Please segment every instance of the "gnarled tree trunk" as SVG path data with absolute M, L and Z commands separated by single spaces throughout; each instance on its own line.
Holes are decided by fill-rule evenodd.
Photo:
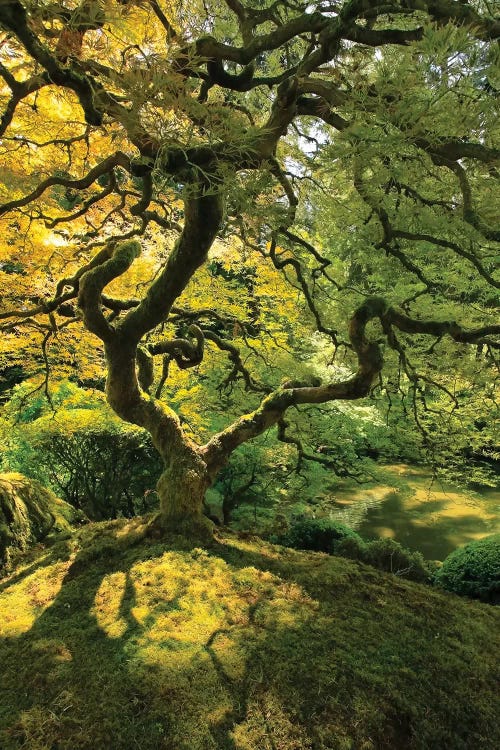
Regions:
M 173 530 L 192 529 L 201 531 L 211 529 L 212 524 L 203 513 L 203 504 L 206 491 L 211 484 L 206 465 L 197 452 L 191 446 L 187 445 L 181 450 L 171 451 L 164 470 L 157 484 L 157 489 L 160 500 L 160 514 L 158 520 L 159 527 L 166 530 Z
M 163 531 L 184 531 L 192 534 L 205 533 L 212 525 L 202 513 L 205 494 L 213 479 L 202 456 L 202 451 L 185 433 L 176 414 L 165 404 L 146 395 L 139 387 L 134 360 L 123 358 L 123 349 L 117 353 L 112 346 L 107 348 L 108 366 L 107 395 L 109 403 L 117 414 L 147 429 L 164 463 L 164 470 L 157 484 L 157 490 L 160 501 L 160 513 L 154 524 Z

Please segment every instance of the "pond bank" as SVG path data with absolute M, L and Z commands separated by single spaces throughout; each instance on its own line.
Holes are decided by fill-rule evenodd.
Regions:
M 390 477 L 387 484 L 368 487 L 348 484 L 337 486 L 331 496 L 329 517 L 355 529 L 365 539 L 392 538 L 411 550 L 420 551 L 426 559 L 442 560 L 456 548 L 472 541 L 500 531 L 500 489 L 485 488 L 479 492 L 461 488 L 435 478 L 431 470 L 404 464 L 383 467 Z

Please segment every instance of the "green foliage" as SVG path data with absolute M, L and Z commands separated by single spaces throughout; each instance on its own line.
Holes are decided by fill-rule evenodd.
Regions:
M 339 543 L 346 538 L 354 539 L 358 542 L 362 543 L 361 537 L 351 529 L 343 524 L 325 519 L 306 518 L 294 521 L 286 533 L 274 536 L 272 541 L 292 548 L 327 552 L 331 554 L 335 553 Z
M 316 500 L 329 475 L 368 474 L 368 458 L 429 461 L 456 474 L 464 460 L 480 464 L 473 481 L 492 481 L 490 468 L 500 455 L 492 427 L 495 411 L 493 383 L 498 330 L 492 320 L 499 282 L 495 262 L 498 255 L 498 33 L 490 2 L 372 3 L 341 0 L 334 5 L 260 2 L 248 12 L 237 3 L 193 2 L 187 13 L 183 3 L 104 3 L 99 0 L 63 3 L 9 0 L 0 6 L 10 45 L 1 47 L 5 104 L 0 194 L 6 220 L 0 260 L 2 359 L 33 361 L 35 347 L 44 338 L 44 354 L 35 364 L 61 374 L 77 368 L 83 383 L 102 379 L 103 347 L 80 330 L 82 323 L 107 342 L 110 333 L 100 314 L 125 334 L 127 359 L 140 341 L 147 346 L 186 336 L 194 323 L 205 331 L 204 359 L 171 362 L 156 360 L 154 385 L 199 447 L 233 421 L 250 412 L 286 379 L 315 374 L 326 384 L 349 384 L 357 370 L 368 378 L 367 359 L 385 366 L 351 396 L 367 394 L 383 404 L 389 425 L 368 405 L 371 421 L 345 407 L 318 404 L 318 393 L 301 394 L 299 408 L 288 417 L 287 447 L 270 461 L 259 480 L 233 463 L 215 486 L 226 515 L 243 516 L 243 495 L 254 503 L 255 525 L 276 506 Z M 100 435 L 119 435 L 109 422 L 101 432 L 84 429 L 90 437 L 81 449 L 59 444 L 58 453 L 87 454 Z M 120 368 L 119 344 L 106 350 L 118 358 L 113 373 L 128 374 L 114 394 L 134 392 L 135 369 Z M 22 462 L 26 468 L 35 445 L 46 453 L 53 434 L 41 423 L 46 438 L 26 440 Z M 359 339 L 353 311 L 368 313 L 372 297 L 381 319 L 371 320 Z M 280 417 L 275 411 L 244 434 L 249 440 Z M 44 418 L 36 405 L 24 408 L 18 424 Z M 127 417 L 157 431 L 134 407 Z M 86 294 L 84 276 L 91 268 L 93 293 Z M 281 488 L 268 492 L 265 485 L 281 477 Z M 69 419 L 61 432 L 77 440 Z M 323 390 L 320 401 L 344 391 Z M 82 372 L 78 360 L 86 360 L 91 372 Z M 133 243 L 115 245 L 123 237 L 135 237 Z M 121 441 L 113 455 L 127 454 Z M 307 461 L 322 458 L 321 468 Z
M 269 540 L 296 549 L 321 551 L 359 561 L 378 569 L 413 581 L 424 582 L 429 581 L 431 574 L 430 564 L 426 562 L 421 554 L 404 548 L 392 539 L 382 539 L 366 542 L 354 531 L 343 524 L 326 519 L 309 518 L 295 521 L 285 533 L 272 535 Z
M 2 462 L 4 466 L 32 477 L 51 487 L 54 492 L 76 508 L 81 509 L 89 518 L 98 520 L 123 515 L 128 517 L 149 510 L 156 502 L 154 490 L 162 468 L 160 459 L 147 434 L 138 428 L 125 424 L 114 415 L 99 392 L 88 392 L 67 381 L 62 381 L 54 390 L 52 397 L 52 409 L 43 394 L 35 394 L 35 398 L 28 398 L 31 386 L 27 383 L 15 389 L 12 399 L 6 406 L 3 427 L 5 446 Z
M 331 500 L 340 481 L 352 475 L 363 481 L 387 481 L 381 462 L 400 460 L 405 448 L 395 444 L 392 431 L 382 422 L 377 406 L 363 406 L 347 403 L 323 405 L 311 412 L 294 412 L 289 416 L 290 434 L 299 436 L 309 454 L 328 464 L 305 460 L 300 461 L 294 445 L 275 441 L 275 434 L 270 432 L 242 445 L 231 457 L 227 465 L 219 474 L 207 497 L 211 511 L 235 528 L 251 529 L 257 533 L 267 533 L 276 515 L 285 515 L 290 522 L 294 517 L 330 510 Z M 215 416 L 218 406 L 214 406 L 211 416 Z
M 367 543 L 364 547 L 362 556 L 360 559 L 370 565 L 380 570 L 392 573 L 406 579 L 421 582 L 425 582 L 429 580 L 431 573 L 430 566 L 419 552 L 413 552 L 404 548 L 397 542 L 391 539 L 379 539 Z M 344 554 L 341 550 L 340 554 Z
M 409 462 L 432 465 L 437 476 L 454 483 L 473 484 L 494 487 L 498 486 L 498 470 L 500 463 L 500 448 L 498 439 L 497 418 L 498 407 L 495 400 L 495 390 L 488 377 L 481 384 L 476 374 L 476 388 L 455 386 L 456 404 L 451 404 L 447 396 L 435 388 L 427 387 L 424 402 L 421 395 L 416 398 L 426 405 L 417 426 L 410 413 L 414 394 L 410 388 L 401 400 L 395 400 L 387 414 L 386 442 L 380 453 L 382 460 Z M 378 404 L 381 414 L 386 409 L 382 399 L 378 399 Z
M 496 534 L 477 541 L 472 542 L 455 550 L 445 560 L 442 566 L 435 574 L 435 585 L 457 594 L 463 595 L 493 604 L 500 604 L 500 534 Z

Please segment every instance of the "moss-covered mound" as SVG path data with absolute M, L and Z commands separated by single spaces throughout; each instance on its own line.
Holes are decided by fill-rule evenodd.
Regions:
M 207 549 L 195 548 L 180 537 L 160 541 L 144 538 L 141 519 L 83 527 L 76 536 L 30 559 L 0 585 L 0 747 L 4 750 L 95 750 L 276 750 L 492 750 L 500 747 L 498 676 L 500 610 L 389 575 L 357 562 L 320 553 L 302 553 L 225 533 Z
M 50 532 L 56 533 L 65 530 L 70 531 L 72 522 L 76 521 L 79 514 L 71 506 L 55 497 L 53 493 L 34 480 L 15 473 L 0 474 L 0 570 L 8 566 L 13 553 L 25 550 L 31 545 L 47 537 Z

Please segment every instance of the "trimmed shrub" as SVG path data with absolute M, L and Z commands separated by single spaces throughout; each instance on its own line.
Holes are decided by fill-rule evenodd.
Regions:
M 471 597 L 492 604 L 500 604 L 500 534 L 496 534 L 480 540 L 472 542 L 455 550 L 444 561 L 442 566 L 434 576 L 434 581 L 437 586 L 460 595 Z
M 340 542 L 348 538 L 353 539 L 362 545 L 363 541 L 359 535 L 351 529 L 343 524 L 326 519 L 301 519 L 294 522 L 285 534 L 272 536 L 271 541 L 297 549 L 320 551 L 334 554 Z

